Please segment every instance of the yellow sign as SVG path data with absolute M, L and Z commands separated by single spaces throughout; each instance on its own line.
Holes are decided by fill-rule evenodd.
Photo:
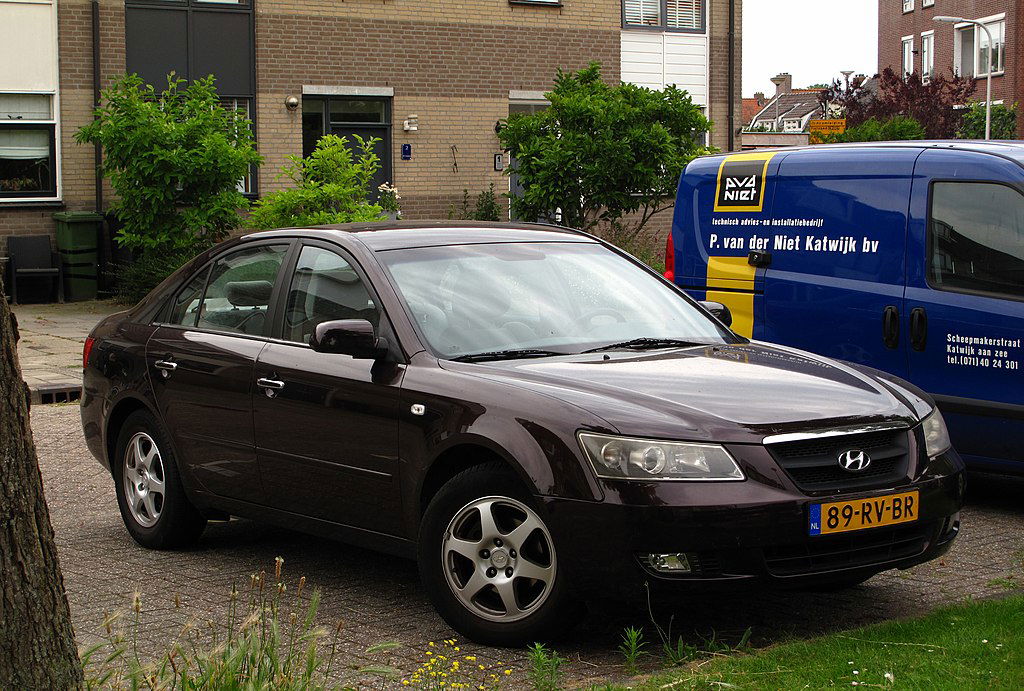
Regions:
M 846 119 L 811 119 L 808 128 L 810 133 L 809 142 L 812 144 L 821 143 L 821 139 L 815 136 L 817 134 L 837 134 L 845 132 L 846 128 Z
M 728 155 L 724 158 L 719 168 L 714 206 L 714 212 L 761 212 L 763 207 L 763 194 L 768 165 L 774 153 L 744 153 Z

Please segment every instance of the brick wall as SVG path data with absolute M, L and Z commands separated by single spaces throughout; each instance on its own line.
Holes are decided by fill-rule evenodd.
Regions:
M 933 6 L 921 7 L 921 0 L 915 0 L 913 11 L 904 13 L 902 0 L 878 0 L 878 72 L 890 67 L 899 74 L 902 68 L 902 37 L 913 36 L 915 54 L 914 59 L 915 71 L 921 71 L 921 33 L 934 29 L 935 72 L 951 76 L 954 63 L 954 25 L 931 20 L 936 15 L 960 16 L 972 19 L 979 19 L 1002 13 L 1006 14 L 1006 41 L 1005 74 L 992 77 L 993 101 L 1003 100 L 1008 104 L 1020 101 L 1023 91 L 1016 83 L 1022 78 L 1019 72 L 1016 40 L 1017 36 L 1017 9 L 1022 0 L 937 0 Z M 982 101 L 985 97 L 985 79 L 979 79 L 975 98 Z
M 742 0 L 735 0 L 734 5 L 735 24 L 734 69 L 735 77 L 733 91 L 729 94 L 728 75 L 729 33 L 729 0 L 718 0 L 709 3 L 708 27 L 709 33 L 709 116 L 714 123 L 711 139 L 711 144 L 723 150 L 728 150 L 728 134 L 729 130 L 728 107 L 730 96 L 734 105 L 734 116 L 733 128 L 736 132 L 742 125 L 742 93 L 741 89 L 742 41 Z M 733 146 L 737 151 L 740 147 L 739 136 L 735 134 Z
M 301 113 L 284 108 L 287 96 L 301 96 L 303 86 L 368 86 L 393 88 L 392 171 L 406 218 L 446 218 L 451 204 L 460 205 L 464 188 L 473 196 L 493 182 L 498 195 L 508 189 L 507 178 L 493 169 L 493 155 L 501 151 L 493 126 L 508 115 L 509 90 L 547 91 L 558 69 L 578 69 L 598 60 L 609 82 L 619 81 L 620 62 L 617 0 L 566 3 L 566 8 L 521 7 L 483 0 L 468 4 L 388 2 L 385 20 L 377 3 L 349 2 L 341 4 L 266 2 L 257 5 L 257 136 L 265 162 L 260 173 L 260 192 L 276 189 L 285 183 L 275 179 L 288 154 L 301 154 Z M 419 132 L 404 133 L 401 126 L 407 114 L 419 115 Z M 412 144 L 412 161 L 401 161 L 401 144 Z

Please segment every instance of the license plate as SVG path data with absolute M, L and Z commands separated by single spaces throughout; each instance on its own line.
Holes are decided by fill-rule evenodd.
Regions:
M 844 501 L 809 505 L 809 534 L 813 536 L 867 529 L 916 521 L 919 513 L 919 492 L 916 490 L 903 493 Z

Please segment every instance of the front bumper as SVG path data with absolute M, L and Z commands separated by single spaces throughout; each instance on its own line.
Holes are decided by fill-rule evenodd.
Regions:
M 751 479 L 734 483 L 689 483 L 607 484 L 605 502 L 592 502 L 543 497 L 559 556 L 559 564 L 583 598 L 643 596 L 645 583 L 656 589 L 728 589 L 757 582 L 770 586 L 803 587 L 870 576 L 884 570 L 909 567 L 937 558 L 948 551 L 959 530 L 959 515 L 965 484 L 962 469 L 940 477 L 925 476 L 901 486 L 829 496 L 808 496 L 791 486 L 775 486 Z M 816 503 L 877 496 L 916 489 L 920 492 L 918 521 L 825 536 L 809 536 L 809 506 Z M 641 560 L 643 554 L 684 553 L 693 571 L 678 576 L 655 571 Z

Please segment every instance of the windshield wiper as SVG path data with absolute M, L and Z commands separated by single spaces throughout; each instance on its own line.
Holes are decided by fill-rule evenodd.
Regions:
M 568 353 L 539 349 L 509 349 L 505 350 L 465 354 L 450 359 L 454 361 L 463 362 L 474 362 L 490 360 L 503 360 L 555 356 L 565 355 Z
M 589 353 L 619 349 L 630 349 L 639 350 L 672 347 L 688 347 L 708 344 L 697 342 L 680 339 L 641 337 L 625 341 L 610 344 L 581 351 L 584 353 Z

